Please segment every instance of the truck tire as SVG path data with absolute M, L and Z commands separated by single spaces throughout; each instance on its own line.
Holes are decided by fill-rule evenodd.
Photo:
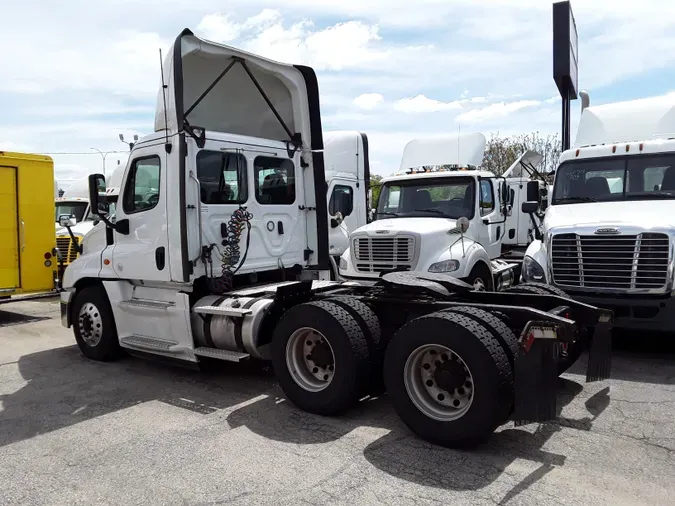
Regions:
M 505 292 L 518 293 L 528 294 L 545 295 L 557 295 L 550 292 L 544 289 L 543 287 L 528 283 L 525 283 L 513 286 L 506 289 Z
M 366 304 L 357 299 L 349 296 L 333 296 L 326 300 L 334 303 L 346 310 L 357 322 L 363 333 L 367 344 L 370 364 L 370 383 L 364 387 L 369 395 L 378 395 L 384 392 L 384 382 L 382 374 L 384 355 L 384 344 L 381 340 L 381 329 L 379 319 L 373 310 Z
M 86 287 L 77 293 L 72 308 L 73 329 L 76 341 L 83 355 L 91 359 L 99 361 L 111 361 L 122 357 L 124 352 L 119 343 L 114 316 L 105 290 L 101 285 Z
M 494 281 L 490 269 L 483 263 L 479 261 L 472 269 L 469 275 L 465 280 L 466 283 L 473 285 L 475 290 L 494 291 Z M 482 285 L 482 289 L 478 288 Z
M 468 306 L 459 306 L 454 308 L 445 310 L 442 312 L 450 312 L 467 315 L 475 321 L 485 327 L 492 333 L 493 337 L 499 341 L 505 352 L 512 367 L 519 351 L 519 343 L 518 339 L 514 333 L 506 324 L 502 319 L 503 315 L 497 312 L 490 312 L 479 308 Z
M 392 338 L 385 353 L 384 374 L 386 389 L 398 415 L 411 430 L 421 438 L 446 447 L 457 448 L 473 447 L 485 441 L 503 421 L 514 400 L 513 370 L 503 347 L 487 327 L 467 315 L 442 311 L 418 318 L 401 327 Z
M 551 295 L 561 296 L 562 297 L 569 298 L 569 295 L 560 288 L 542 283 L 531 282 L 527 282 L 513 287 L 511 288 L 526 287 L 532 287 L 537 288 L 546 292 Z
M 286 312 L 274 329 L 272 343 L 272 361 L 276 376 L 282 389 L 290 401 L 305 411 L 321 415 L 335 415 L 343 413 L 365 395 L 364 390 L 369 384 L 370 367 L 367 342 L 359 324 L 349 312 L 336 304 L 328 301 L 314 301 L 295 306 Z

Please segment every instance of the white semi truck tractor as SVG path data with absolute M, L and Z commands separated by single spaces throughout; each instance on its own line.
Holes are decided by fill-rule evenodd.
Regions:
M 565 290 L 579 300 L 614 310 L 616 327 L 671 332 L 675 331 L 675 319 L 671 316 L 675 310 L 675 222 L 671 216 L 675 207 L 675 98 L 669 96 L 590 106 L 588 94 L 582 92 L 582 111 L 574 146 L 563 152 L 555 176 L 551 202 L 545 213 L 541 240 L 534 241 L 527 250 L 522 272 L 523 281 L 543 283 Z M 536 208 L 536 202 L 524 205 Z
M 553 293 L 482 292 L 444 273 L 391 273 L 374 285 L 331 281 L 323 136 L 317 79 L 312 68 L 278 63 L 230 47 L 201 40 L 185 29 L 177 38 L 164 63 L 154 132 L 134 144 L 121 184 L 114 222 L 107 216 L 102 174 L 90 176 L 91 208 L 105 224 L 104 240 L 89 248 L 90 233 L 84 239 L 84 252 L 66 269 L 61 298 L 62 322 L 72 329 L 81 353 L 94 360 L 113 360 L 127 353 L 156 356 L 192 366 L 211 359 L 223 363 L 256 360 L 271 361 L 280 385 L 289 400 L 304 410 L 324 415 L 341 414 L 360 399 L 386 390 L 399 416 L 420 437 L 449 447 L 472 446 L 482 441 L 510 417 L 520 423 L 555 418 L 558 349 L 592 329 L 596 345 L 589 359 L 588 380 L 607 378 L 612 313 Z
M 524 251 L 532 235 L 532 222 L 529 215 L 512 208 L 512 203 L 521 201 L 529 190 L 536 196 L 541 183 L 530 179 L 522 166 L 540 163 L 541 155 L 530 151 L 523 153 L 507 171 L 508 179 L 480 169 L 487 140 L 481 132 L 415 139 L 409 142 L 403 152 L 400 174 L 384 178 L 373 221 L 353 232 L 350 237 L 350 248 L 340 258 L 340 274 L 344 279 L 366 281 L 379 279 L 383 273 L 398 270 L 449 274 L 472 285 L 477 289 L 493 291 L 507 288 L 512 285 L 519 265 L 514 259 L 516 250 Z

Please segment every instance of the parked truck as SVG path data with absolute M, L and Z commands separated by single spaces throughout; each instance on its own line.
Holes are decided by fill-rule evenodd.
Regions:
M 518 276 L 519 263 L 515 251 L 524 251 L 531 235 L 532 223 L 529 215 L 519 216 L 521 208 L 512 209 L 513 202 L 519 202 L 529 189 L 536 196 L 542 183 L 529 179 L 520 167 L 525 164 L 539 163 L 542 156 L 530 151 L 523 153 L 508 171 L 509 179 L 480 169 L 487 140 L 481 132 L 413 139 L 405 147 L 401 163 L 401 174 L 383 179 L 374 221 L 352 232 L 350 239 L 351 247 L 342 256 L 340 262 L 340 276 L 349 280 L 376 280 L 385 272 L 396 270 L 447 273 L 480 289 L 491 291 L 508 288 Z
M 675 98 L 669 96 L 590 106 L 588 94 L 582 92 L 582 111 L 574 146 L 563 152 L 555 176 L 551 203 L 545 214 L 542 239 L 534 241 L 527 250 L 522 273 L 523 280 L 544 283 L 563 289 L 579 300 L 612 309 L 616 316 L 616 327 L 675 332 L 674 262 L 675 226 L 671 213 L 675 206 Z
M 473 286 L 442 273 L 389 273 L 376 285 L 331 281 L 324 153 L 317 79 L 312 68 L 278 63 L 242 51 L 200 39 L 186 29 L 179 35 L 164 62 L 154 132 L 135 143 L 123 176 L 114 224 L 106 213 L 102 174 L 90 176 L 90 201 L 106 228 L 100 248 L 87 246 L 93 234 L 84 237 L 84 253 L 66 269 L 61 300 L 62 324 L 71 328 L 82 353 L 93 360 L 114 360 L 125 352 L 156 356 L 192 366 L 209 359 L 230 362 L 254 359 L 271 361 L 285 396 L 303 410 L 324 415 L 340 414 L 364 397 L 386 391 L 400 417 L 421 437 L 448 446 L 472 446 L 483 440 L 510 417 L 520 423 L 555 418 L 557 368 L 562 347 L 593 330 L 587 377 L 591 381 L 608 377 L 611 312 L 578 302 L 554 290 L 491 293 L 472 290 Z M 214 168 L 224 175 L 216 187 L 201 184 Z
M 0 215 L 2 219 L 0 226 L 0 302 L 9 301 L 12 295 L 46 293 L 55 290 L 56 266 L 56 248 L 51 209 L 53 193 L 54 170 L 53 161 L 50 157 L 42 155 L 0 151 Z

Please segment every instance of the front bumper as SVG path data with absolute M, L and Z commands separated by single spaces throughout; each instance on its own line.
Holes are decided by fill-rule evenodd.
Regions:
M 70 328 L 72 324 L 71 317 L 71 308 L 73 296 L 73 292 L 67 291 L 62 291 L 60 294 L 60 303 L 61 325 L 67 328 Z
M 651 298 L 622 297 L 618 295 L 613 296 L 604 294 L 587 294 L 568 291 L 569 296 L 581 302 L 598 307 L 612 310 L 614 314 L 613 326 L 617 328 L 654 331 L 675 332 L 675 319 L 673 315 L 675 311 L 675 297 Z

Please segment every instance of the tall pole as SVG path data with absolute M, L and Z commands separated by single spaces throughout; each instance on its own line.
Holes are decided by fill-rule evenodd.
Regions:
M 103 173 L 104 177 L 105 175 L 106 171 L 105 162 L 106 155 L 113 152 L 115 151 L 103 152 L 96 148 L 90 148 L 90 149 L 97 151 L 102 157 Z

